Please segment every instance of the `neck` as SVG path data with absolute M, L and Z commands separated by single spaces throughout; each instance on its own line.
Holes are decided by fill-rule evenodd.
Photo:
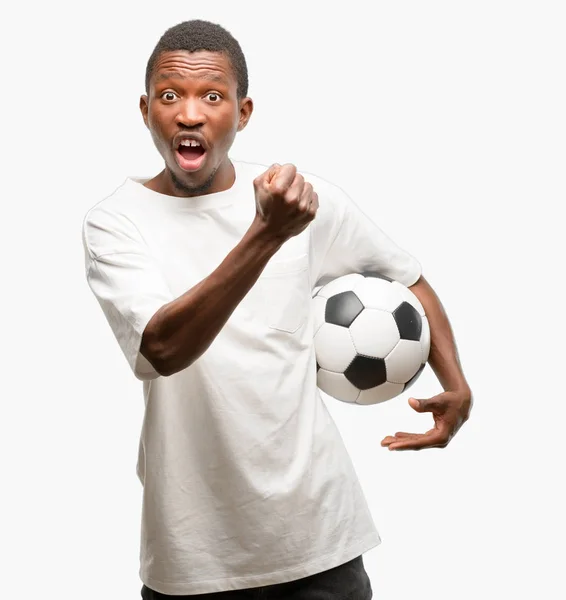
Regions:
M 235 168 L 227 156 L 224 161 L 212 171 L 210 175 L 204 180 L 191 177 L 187 178 L 181 178 L 175 173 L 169 170 L 167 167 L 156 176 L 143 185 L 147 188 L 162 194 L 171 196 L 186 197 L 200 196 L 219 192 L 227 190 L 231 188 L 235 181 Z

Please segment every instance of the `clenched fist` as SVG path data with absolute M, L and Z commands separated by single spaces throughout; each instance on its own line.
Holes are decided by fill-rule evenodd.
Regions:
M 305 181 L 303 176 L 297 173 L 296 167 L 291 164 L 280 165 L 274 164 L 264 173 L 253 180 L 256 203 L 256 219 L 260 220 L 265 231 L 274 238 L 284 241 L 302 232 L 315 217 L 319 206 L 318 197 L 311 184 Z

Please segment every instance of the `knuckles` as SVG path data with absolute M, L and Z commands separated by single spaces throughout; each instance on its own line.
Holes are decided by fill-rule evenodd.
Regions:
M 288 188 L 287 186 L 281 183 L 277 182 L 271 184 L 270 189 L 272 194 L 278 196 L 284 196 Z
M 319 207 L 318 196 L 310 182 L 305 181 L 304 176 L 298 173 L 295 165 L 287 162 L 284 166 L 279 166 L 278 171 L 271 181 L 267 183 L 268 171 L 259 175 L 253 179 L 253 186 L 256 194 L 263 192 L 265 194 L 274 198 L 279 198 L 287 206 L 295 209 L 302 214 L 310 216 L 311 221 L 314 217 Z M 292 184 L 295 184 L 292 194 L 288 193 Z M 310 196 L 310 202 L 301 202 Z

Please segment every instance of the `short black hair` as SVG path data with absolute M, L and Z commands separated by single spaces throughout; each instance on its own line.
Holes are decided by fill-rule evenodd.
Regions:
M 218 24 L 202 20 L 196 19 L 179 23 L 165 31 L 153 51 L 147 63 L 145 79 L 146 94 L 149 94 L 150 80 L 153 73 L 156 61 L 163 52 L 182 50 L 193 52 L 202 50 L 222 53 L 226 55 L 230 62 L 237 81 L 237 96 L 240 100 L 248 95 L 248 73 L 246 61 L 239 43 L 227 30 Z

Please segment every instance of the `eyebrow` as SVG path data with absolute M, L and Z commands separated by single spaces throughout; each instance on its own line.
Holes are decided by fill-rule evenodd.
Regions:
M 154 81 L 157 83 L 163 80 L 172 79 L 186 79 L 185 75 L 178 72 L 168 72 L 159 74 Z M 226 79 L 222 76 L 217 74 L 212 73 L 208 73 L 198 77 L 198 79 L 204 79 L 202 80 L 212 81 L 225 84 L 227 83 Z

